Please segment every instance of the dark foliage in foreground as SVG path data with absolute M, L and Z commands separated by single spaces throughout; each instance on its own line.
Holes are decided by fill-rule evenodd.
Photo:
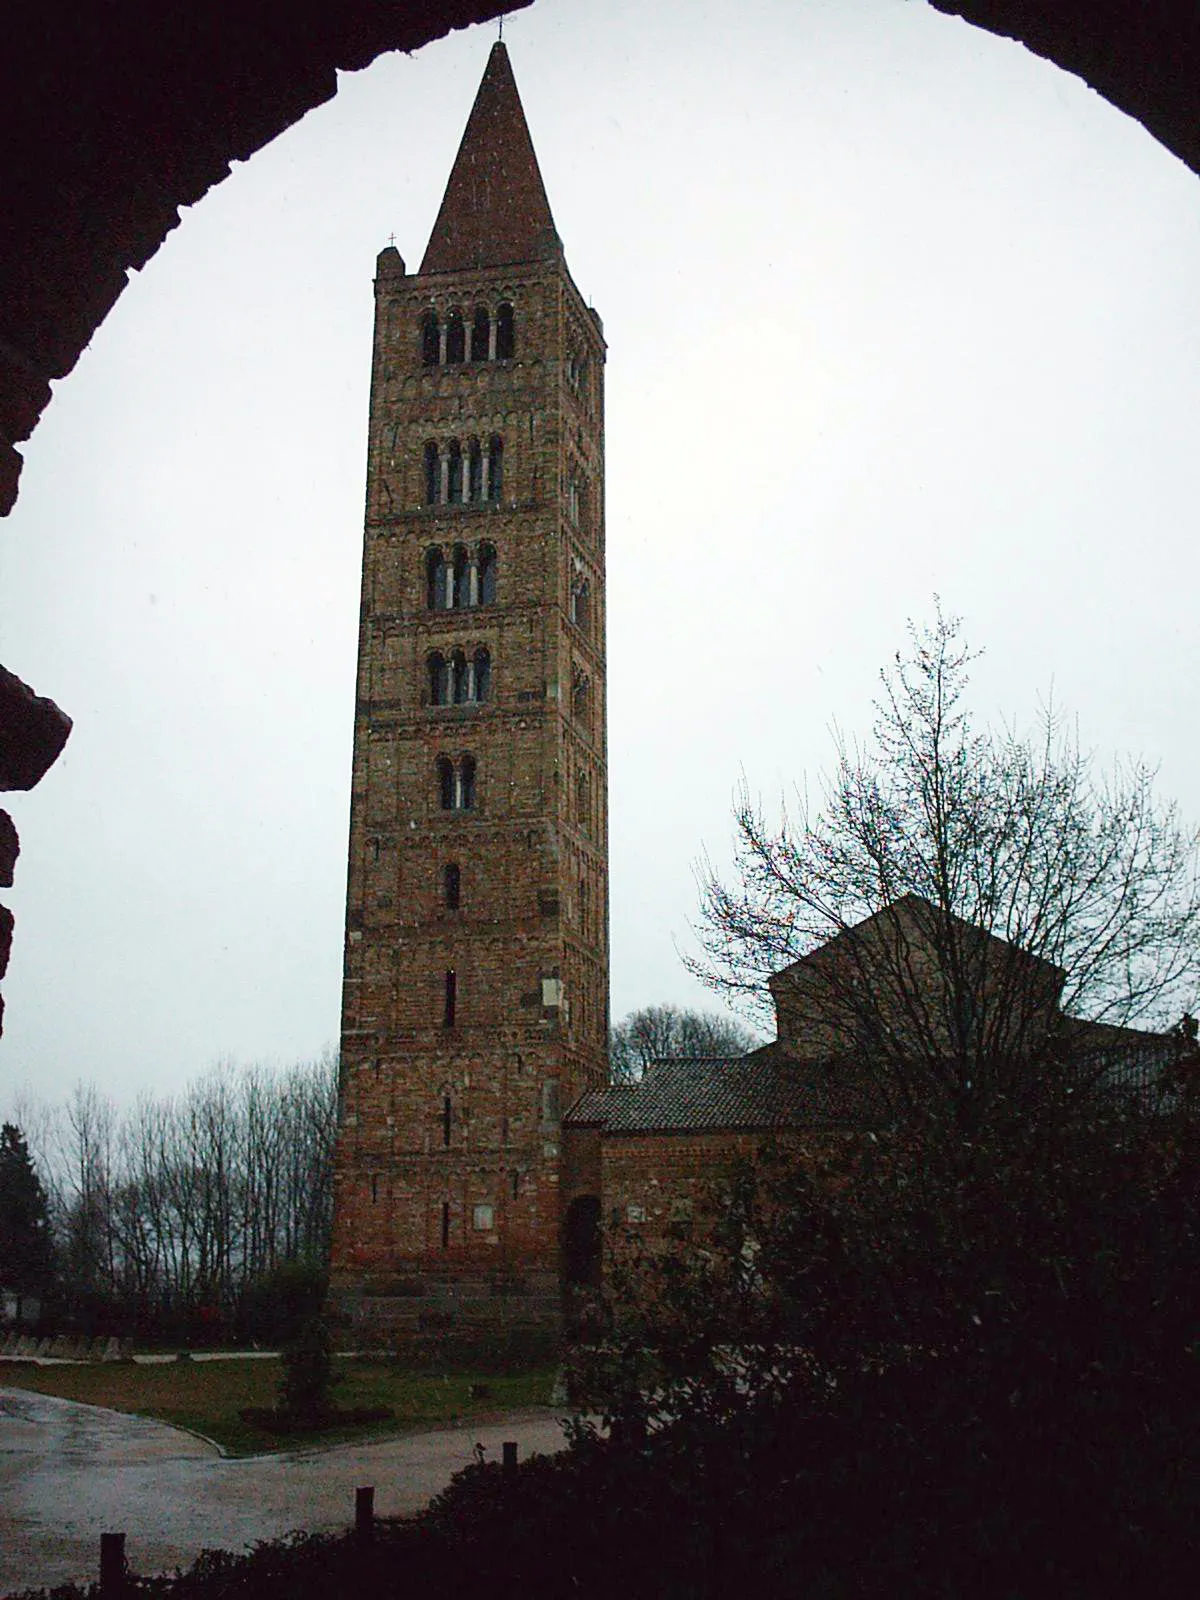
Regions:
M 135 1592 L 168 1600 L 437 1598 L 469 1594 L 595 1600 L 689 1597 L 971 1596 L 971 1600 L 1194 1594 L 1200 1558 L 1200 1127 L 1196 1086 L 1187 1082 L 1152 1110 L 1111 1096 L 1077 1108 L 1074 1096 L 1048 1096 L 1038 1116 L 996 1114 L 968 1139 L 953 1120 L 851 1138 L 736 1173 L 724 1191 L 714 1227 L 682 1249 L 632 1264 L 615 1300 L 597 1307 L 593 1342 L 573 1362 L 580 1400 L 610 1421 L 612 1441 L 579 1422 L 562 1457 L 529 1460 L 509 1481 L 495 1462 L 469 1469 L 419 1519 L 378 1530 L 374 1543 L 314 1537 L 263 1547 L 246 1560 L 210 1555 L 180 1579 L 142 1581 Z
M 777 1407 L 745 1414 L 705 1438 L 688 1426 L 666 1432 L 641 1449 L 587 1441 L 560 1458 L 534 1458 L 507 1485 L 497 1463 L 471 1468 L 420 1519 L 377 1529 L 376 1540 L 307 1536 L 260 1547 L 247 1558 L 208 1554 L 180 1578 L 139 1580 L 133 1593 L 170 1600 L 311 1600 L 353 1595 L 358 1600 L 403 1594 L 425 1600 L 470 1593 L 506 1597 L 752 1597 L 914 1595 L 1029 1596 L 1050 1592 L 1092 1596 L 1194 1594 L 1197 1512 L 1194 1384 L 1147 1392 L 1140 1384 L 1040 1398 L 1041 1404 L 1010 1406 L 984 1383 L 974 1391 L 961 1372 L 929 1371 L 864 1379 L 840 1408 L 818 1419 Z M 57 1600 L 83 1600 L 84 1589 L 54 1590 Z

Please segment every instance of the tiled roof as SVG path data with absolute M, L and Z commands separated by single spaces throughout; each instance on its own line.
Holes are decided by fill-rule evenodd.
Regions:
M 670 1058 L 653 1063 L 639 1083 L 589 1091 L 573 1106 L 566 1119 L 568 1126 L 600 1126 L 607 1135 L 728 1131 L 768 1131 L 795 1128 L 873 1125 L 882 1119 L 878 1100 L 861 1081 L 854 1081 L 834 1064 L 797 1061 L 769 1048 L 741 1058 Z
M 554 258 L 561 247 L 506 49 L 499 40 L 492 48 L 420 269 L 421 274 L 467 270 Z

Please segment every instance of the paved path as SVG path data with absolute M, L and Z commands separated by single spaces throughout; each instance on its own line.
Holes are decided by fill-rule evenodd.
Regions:
M 158 1422 L 26 1391 L 0 1389 L 0 1596 L 24 1587 L 95 1579 L 101 1531 L 125 1531 L 129 1566 L 145 1575 L 189 1565 L 204 1548 L 238 1549 L 301 1528 L 312 1532 L 346 1528 L 353 1520 L 354 1488 L 373 1483 L 377 1514 L 388 1516 L 419 1509 L 471 1460 L 477 1440 L 498 1460 L 504 1439 L 516 1439 L 522 1455 L 559 1449 L 564 1441 L 557 1419 L 546 1410 L 512 1414 L 497 1421 L 309 1452 L 239 1459 L 222 1459 L 214 1445 Z

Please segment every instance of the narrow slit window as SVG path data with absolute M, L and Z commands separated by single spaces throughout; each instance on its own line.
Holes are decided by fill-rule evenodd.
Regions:
M 456 910 L 460 908 L 461 898 L 461 872 L 458 864 L 447 864 L 443 870 L 444 903 L 447 909 Z
M 437 442 L 429 441 L 424 448 L 424 486 L 425 502 L 428 506 L 437 504 L 440 497 L 440 457 Z
M 450 1095 L 446 1095 L 443 1099 L 442 1116 L 442 1134 L 444 1147 L 449 1147 L 451 1140 L 452 1118 L 452 1103 Z
M 450 1205 L 448 1201 L 443 1201 L 441 1208 L 441 1245 L 443 1249 L 448 1248 L 450 1239 Z
M 449 1029 L 454 1027 L 456 1023 L 457 995 L 457 983 L 456 972 L 452 969 L 448 969 L 445 974 L 444 985 L 444 1026 Z
M 372 1204 L 378 1203 L 378 1192 L 379 1182 L 378 1175 L 372 1174 L 370 1179 L 371 1199 Z

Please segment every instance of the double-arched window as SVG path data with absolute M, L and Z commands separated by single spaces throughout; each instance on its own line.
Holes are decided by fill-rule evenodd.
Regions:
M 427 309 L 420 320 L 419 337 L 422 365 L 429 367 L 514 359 L 516 348 L 514 309 L 510 303 L 504 300 L 493 310 L 485 304 L 471 308 L 451 307 L 442 317 L 434 307 Z
M 483 704 L 490 698 L 491 655 L 486 648 L 478 648 L 469 656 L 460 648 L 447 655 L 437 650 L 426 658 L 430 703 L 436 706 Z
M 440 804 L 442 810 L 462 811 L 474 809 L 476 792 L 476 761 L 471 755 L 464 755 L 456 762 L 447 757 L 438 757 L 436 767 Z
M 484 504 L 500 502 L 503 496 L 504 446 L 501 436 L 494 434 L 483 438 L 428 440 L 423 447 L 423 491 L 425 505 Z
M 498 560 L 495 548 L 490 542 L 484 541 L 471 548 L 461 544 L 453 546 L 448 553 L 439 546 L 428 548 L 425 559 L 426 605 L 428 610 L 460 610 L 495 604 L 496 598 Z

